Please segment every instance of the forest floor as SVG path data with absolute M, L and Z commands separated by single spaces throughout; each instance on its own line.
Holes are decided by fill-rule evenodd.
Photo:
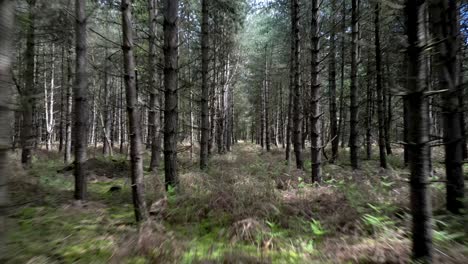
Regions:
M 336 164 L 325 164 L 323 168 L 324 182 L 320 186 L 309 184 L 310 163 L 306 164 L 306 172 L 295 170 L 285 163 L 283 149 L 275 149 L 268 153 L 248 143 L 239 143 L 230 154 L 212 156 L 209 170 L 205 173 L 200 172 L 196 160 L 190 160 L 187 152 L 181 154 L 179 164 L 180 188 L 164 192 L 162 177 L 146 173 L 146 196 L 154 221 L 139 226 L 135 225 L 128 174 L 129 166 L 125 156 L 118 154 L 111 158 L 98 156 L 88 161 L 89 179 L 89 202 L 83 205 L 72 202 L 73 176 L 64 165 L 58 153 L 39 152 L 32 168 L 25 172 L 16 163 L 11 165 L 14 173 L 10 186 L 12 205 L 8 219 L 8 254 L 1 263 L 312 263 L 408 263 L 410 258 L 410 224 L 407 173 L 403 166 L 398 150 L 389 158 L 390 170 L 379 170 L 377 160 L 362 161 L 360 170 L 352 171 L 347 161 L 347 154 L 345 149 Z M 434 216 L 434 237 L 436 263 L 468 263 L 468 219 L 448 214 L 444 209 L 444 183 L 436 182 L 431 185 Z M 439 162 L 434 162 L 435 168 L 434 180 L 440 180 L 443 170 Z

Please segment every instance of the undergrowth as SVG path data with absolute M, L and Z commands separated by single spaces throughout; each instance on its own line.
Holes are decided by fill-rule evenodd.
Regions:
M 10 184 L 12 207 L 9 214 L 8 255 L 0 259 L 2 263 L 393 263 L 408 263 L 410 256 L 410 222 L 407 174 L 402 163 L 395 157 L 388 158 L 391 169 L 384 171 L 377 169 L 375 160 L 364 161 L 360 170 L 352 171 L 346 161 L 345 151 L 336 164 L 325 164 L 323 169 L 324 181 L 321 185 L 310 184 L 310 164 L 306 166 L 306 172 L 298 171 L 283 161 L 283 152 L 279 149 L 267 154 L 254 146 L 243 143 L 226 155 L 212 157 L 208 171 L 200 173 L 195 158 L 191 161 L 186 154 L 181 154 L 180 186 L 164 191 L 162 172 L 145 174 L 147 204 L 155 211 L 152 223 L 135 224 L 128 175 L 128 162 L 125 156 L 117 155 L 111 158 L 95 157 L 89 164 L 89 202 L 83 205 L 72 202 L 73 176 L 66 171 L 59 155 L 38 156 L 31 169 L 14 177 Z M 465 217 L 449 215 L 439 202 L 445 189 L 439 184 L 434 184 L 432 189 L 434 204 L 434 239 L 438 261 L 446 263 L 463 263 L 468 257 L 467 221 Z

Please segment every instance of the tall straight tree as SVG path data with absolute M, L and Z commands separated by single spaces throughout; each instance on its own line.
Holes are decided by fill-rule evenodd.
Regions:
M 10 110 L 12 106 L 12 99 L 13 95 L 10 83 L 12 82 L 10 77 L 12 54 L 12 44 L 14 28 L 14 11 L 15 1 L 11 0 L 0 0 L 0 32 L 3 32 L 0 35 L 0 124 L 3 124 L 0 128 L 0 256 L 5 256 L 6 247 L 5 244 L 6 226 L 4 218 L 8 202 L 7 197 L 7 185 L 8 177 L 10 172 L 7 167 L 8 161 L 8 153 L 10 152 L 12 135 L 13 112 Z
M 380 33 L 380 5 L 377 1 L 375 5 L 374 20 L 374 24 L 375 34 L 374 38 L 375 44 L 376 71 L 376 80 L 377 102 L 378 128 L 379 155 L 380 161 L 380 167 L 387 169 L 386 153 L 385 132 L 384 128 L 385 126 L 384 105 L 383 98 L 382 75 L 382 58 L 381 54 Z
M 34 81 L 35 57 L 35 16 L 36 0 L 28 0 L 29 7 L 28 20 L 28 24 L 26 40 L 25 63 L 26 63 L 25 76 L 25 86 L 22 92 L 22 118 L 23 116 L 21 131 L 21 140 L 22 150 L 21 161 L 24 167 L 30 167 L 32 160 L 32 151 L 35 142 L 34 127 L 34 110 L 36 102 L 36 91 Z
M 321 182 L 321 151 L 322 147 L 321 132 L 321 125 L 320 118 L 321 114 L 320 105 L 320 95 L 319 64 L 319 42 L 320 38 L 319 21 L 319 0 L 312 0 L 311 32 L 311 40 L 312 46 L 311 53 L 311 98 L 310 107 L 311 113 L 310 112 L 311 129 L 311 150 L 312 182 Z M 334 57 L 334 54 L 330 55 Z
M 352 0 L 351 29 L 352 33 L 351 50 L 351 71 L 350 94 L 350 134 L 349 138 L 350 156 L 351 164 L 354 170 L 358 168 L 358 147 L 359 149 L 358 140 L 358 96 L 357 79 L 359 56 L 358 52 L 359 50 L 358 43 L 359 39 L 359 33 L 358 10 L 359 0 Z
M 336 92 L 336 23 L 335 14 L 332 14 L 331 21 L 330 37 L 329 66 L 329 102 L 330 124 L 330 132 L 332 151 L 332 155 L 330 159 L 330 163 L 334 163 L 337 157 L 338 153 L 339 141 L 339 137 L 337 117 Z M 332 10 L 336 10 L 336 0 L 331 0 L 331 6 Z
M 458 5 L 456 0 L 429 0 L 430 6 L 430 15 L 435 46 L 437 50 L 435 57 L 435 63 L 438 75 L 439 90 L 447 90 L 442 96 L 443 129 L 444 133 L 445 159 L 446 174 L 447 180 L 446 187 L 447 209 L 451 212 L 456 213 L 460 213 L 463 207 L 464 189 L 463 160 L 463 143 L 462 124 L 460 121 L 460 116 L 463 110 L 460 107 L 459 95 L 460 83 L 460 72 L 459 55 L 460 49 L 458 36 L 460 35 L 458 17 Z
M 74 109 L 73 113 L 74 117 L 73 129 L 74 141 L 74 153 L 75 157 L 74 164 L 75 189 L 74 194 L 74 198 L 77 200 L 82 200 L 86 199 L 87 187 L 87 182 L 85 172 L 84 164 L 87 158 L 87 142 L 88 108 L 87 102 L 88 100 L 88 84 L 87 63 L 86 24 L 87 26 L 86 7 L 86 0 L 75 0 L 75 12 L 76 22 L 75 29 L 76 51 L 76 73 L 73 97 L 75 101 L 73 105 Z
M 425 0 L 406 0 L 406 23 L 408 42 L 408 46 L 406 54 L 408 62 L 407 85 L 407 95 L 405 96 L 407 101 L 408 119 L 412 121 L 408 123 L 408 141 L 409 159 L 411 176 L 410 177 L 410 194 L 412 217 L 412 228 L 413 258 L 417 261 L 428 263 L 432 262 L 433 244 L 432 246 L 431 212 L 430 198 L 428 184 L 428 178 L 430 174 L 429 138 L 428 103 L 427 96 L 423 93 L 427 90 L 425 76 L 426 71 L 422 53 L 426 44 L 424 38 L 425 14 Z
M 301 130 L 302 124 L 301 103 L 301 99 L 299 78 L 300 74 L 299 69 L 300 62 L 299 57 L 299 5 L 298 0 L 291 0 L 291 35 L 292 33 L 291 44 L 292 60 L 291 65 L 292 85 L 290 88 L 292 95 L 292 139 L 296 161 L 296 167 L 299 169 L 303 169 L 302 142 Z
M 137 103 L 137 91 L 136 86 L 135 63 L 133 52 L 132 8 L 131 0 L 122 0 L 121 5 L 122 19 L 123 43 L 122 47 L 123 51 L 124 71 L 124 76 L 126 92 L 127 110 L 129 122 L 130 142 L 131 173 L 132 193 L 136 221 L 143 221 L 148 218 L 148 214 L 144 197 L 143 153 L 142 138 L 142 133 L 140 123 L 140 119 L 141 115 Z
M 158 0 L 148 0 L 148 9 L 149 15 L 148 19 L 149 25 L 149 39 L 148 37 L 149 45 L 148 68 L 149 81 L 150 101 L 150 107 L 148 115 L 149 124 L 149 129 L 151 144 L 151 157 L 149 170 L 155 172 L 158 170 L 160 161 L 161 143 L 160 101 L 160 96 L 158 84 L 157 59 L 157 21 L 156 17 L 157 11 L 156 5 Z
M 201 129 L 200 152 L 200 166 L 201 170 L 206 169 L 208 161 L 209 136 L 210 130 L 208 101 L 209 97 L 208 71 L 209 57 L 209 50 L 208 15 L 208 0 L 201 0 L 202 10 L 202 20 L 201 29 L 202 33 L 201 38 L 202 58 L 202 67 L 201 106 Z
M 179 0 L 165 0 L 163 29 L 164 33 L 164 87 L 165 91 L 164 142 L 165 187 L 173 186 L 178 183 L 177 170 L 177 142 L 178 120 L 178 33 L 178 20 Z

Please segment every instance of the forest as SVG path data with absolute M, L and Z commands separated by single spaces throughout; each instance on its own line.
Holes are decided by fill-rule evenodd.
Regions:
M 468 2 L 461 0 L 0 0 L 0 263 L 52 264 L 57 263 L 223 263 L 227 264 L 310 263 L 468 263 L 468 186 L 467 108 L 468 55 Z

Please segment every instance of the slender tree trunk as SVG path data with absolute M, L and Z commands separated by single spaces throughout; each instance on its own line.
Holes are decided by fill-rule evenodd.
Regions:
M 463 161 L 463 144 L 462 131 L 460 121 L 460 110 L 458 95 L 460 70 L 458 61 L 459 43 L 458 5 L 456 0 L 429 0 L 432 26 L 437 51 L 435 61 L 438 72 L 438 81 L 440 90 L 448 89 L 448 91 L 442 94 L 442 106 L 444 133 L 445 162 L 447 182 L 446 187 L 447 209 L 453 213 L 460 213 L 463 208 L 464 188 Z
M 179 0 L 165 0 L 164 17 L 163 29 L 164 31 L 164 83 L 165 92 L 164 141 L 165 184 L 167 189 L 178 184 L 177 169 L 177 146 L 178 112 L 178 75 L 177 77 L 178 65 L 178 18 Z
M 426 96 L 424 95 L 425 85 L 425 71 L 422 57 L 422 53 L 425 43 L 424 38 L 424 0 L 406 0 L 406 7 L 407 31 L 409 45 L 407 49 L 408 62 L 407 97 L 408 119 L 412 121 L 408 123 L 408 139 L 410 167 L 410 188 L 411 210 L 413 215 L 412 220 L 413 259 L 416 261 L 431 263 L 433 250 L 432 240 L 431 219 L 430 191 L 428 187 L 429 167 L 429 139 L 428 104 Z
M 359 56 L 358 52 L 359 50 L 358 40 L 359 36 L 358 10 L 359 0 L 352 0 L 352 18 L 351 27 L 352 32 L 351 53 L 351 71 L 350 94 L 350 135 L 349 140 L 350 154 L 350 158 L 351 164 L 353 169 L 357 169 L 359 164 L 358 163 L 358 151 L 359 147 L 358 142 L 358 96 L 357 79 Z
M 330 159 L 330 163 L 334 163 L 337 157 L 338 153 L 338 149 L 339 145 L 337 116 L 336 95 L 336 34 L 335 25 L 336 23 L 334 14 L 332 14 L 331 22 L 332 26 L 330 36 L 329 73 L 329 101 L 330 123 L 330 133 L 332 150 L 332 154 Z M 332 10 L 336 10 L 336 0 L 332 0 L 331 4 Z
M 76 74 L 73 97 L 74 95 L 74 121 L 73 125 L 74 145 L 74 153 L 75 157 L 74 166 L 75 188 L 74 197 L 77 200 L 85 200 L 87 193 L 87 182 L 84 165 L 87 158 L 87 143 L 88 107 L 87 103 L 88 99 L 88 81 L 86 56 L 87 52 L 86 35 L 86 1 L 82 0 L 75 0 L 75 8 L 76 26 L 75 30 L 76 38 Z
M 160 129 L 161 131 L 160 118 L 160 94 L 158 84 L 158 73 L 156 68 L 157 64 L 157 19 L 156 21 L 157 10 L 156 5 L 158 0 L 148 0 L 149 20 L 149 45 L 148 68 L 150 98 L 150 107 L 148 115 L 148 121 L 150 137 L 151 145 L 151 157 L 149 170 L 156 173 L 159 167 L 161 147 L 161 136 Z
M 270 132 L 270 127 L 269 104 L 269 84 L 268 75 L 269 77 L 268 68 L 268 61 L 267 59 L 268 55 L 267 50 L 267 46 L 265 46 L 265 54 L 264 75 L 264 86 L 263 84 L 264 90 L 263 88 L 264 96 L 264 111 L 265 117 L 264 115 L 265 121 L 265 144 L 267 152 L 271 151 L 270 150 L 270 141 L 271 137 Z
M 296 167 L 299 169 L 303 169 L 303 164 L 302 149 L 301 142 L 302 144 L 301 129 L 302 125 L 301 102 L 301 98 L 299 80 L 299 74 L 300 76 L 299 67 L 300 63 L 299 58 L 299 5 L 298 0 L 291 0 L 291 19 L 292 49 L 293 59 L 291 67 L 293 78 L 293 84 L 291 89 L 293 98 L 292 111 L 293 127 L 292 131 L 293 135 L 292 139 L 296 158 Z
M 382 74 L 382 60 L 381 56 L 380 35 L 380 6 L 378 2 L 375 5 L 374 19 L 375 35 L 375 45 L 376 67 L 376 83 L 377 99 L 378 129 L 379 149 L 380 167 L 386 169 L 387 167 L 386 155 L 385 134 L 385 127 L 384 104 L 383 99 Z
M 12 41 L 14 38 L 14 13 L 15 1 L 11 0 L 0 0 L 0 88 L 0 124 L 2 124 L 0 128 L 0 256 L 5 256 L 7 252 L 5 243 L 6 239 L 7 228 L 5 216 L 6 216 L 9 203 L 8 196 L 7 184 L 12 172 L 8 166 L 9 154 L 11 147 L 11 143 L 13 127 L 11 125 L 13 122 L 13 111 L 10 110 L 12 103 L 13 95 L 10 83 L 12 82 L 10 74 L 12 61 L 14 58 L 13 54 Z
M 103 99 L 104 103 L 102 107 L 102 111 L 100 116 L 102 128 L 103 154 L 105 157 L 112 156 L 112 152 L 110 139 L 111 135 L 110 133 L 111 127 L 111 122 L 112 122 L 110 114 L 111 111 L 110 106 L 111 106 L 110 99 L 110 90 L 108 77 L 110 69 L 109 60 L 108 54 L 106 49 L 104 65 L 104 73 L 103 88 L 104 86 L 103 95 Z
M 123 41 L 124 75 L 126 91 L 127 111 L 129 123 L 130 139 L 131 172 L 132 194 L 136 221 L 143 221 L 148 218 L 148 214 L 144 197 L 143 151 L 141 127 L 139 123 L 140 117 L 140 113 L 137 101 L 137 95 L 135 69 L 135 61 L 133 53 L 132 11 L 132 7 L 131 0 L 122 0 L 121 4 L 122 18 Z
M 72 35 L 70 34 L 67 38 L 66 42 L 67 44 L 67 78 L 65 102 L 66 113 L 65 114 L 66 121 L 65 122 L 65 140 L 64 163 L 68 164 L 71 162 L 72 144 L 72 135 L 71 131 L 72 127 L 72 122 L 73 98 L 72 93 L 73 87 L 71 58 L 72 54 L 72 49 L 71 45 L 72 41 Z
M 339 114 L 338 133 L 337 137 L 340 138 L 341 136 L 341 148 L 344 148 L 345 144 L 345 139 L 346 115 L 346 111 L 344 111 L 345 107 L 344 100 L 344 91 L 345 87 L 344 83 L 345 77 L 345 45 L 346 23 L 346 0 L 343 0 L 342 14 L 341 29 L 341 58 L 340 81 L 340 91 Z M 337 159 L 338 157 L 338 151 L 337 153 Z
M 311 96 L 310 107 L 311 112 L 310 116 L 311 128 L 310 132 L 311 134 L 311 150 L 312 182 L 321 182 L 321 151 L 322 147 L 321 130 L 321 122 L 320 118 L 321 114 L 320 103 L 320 92 L 319 67 L 319 41 L 320 37 L 319 24 L 319 0 L 312 0 L 311 34 L 312 51 L 311 58 Z M 336 134 L 336 125 L 334 128 Z M 330 56 L 334 57 L 334 53 Z
M 370 61 L 371 54 L 369 50 L 367 61 L 368 59 L 367 68 L 367 72 L 366 76 L 367 82 L 367 87 L 366 114 L 366 156 L 369 161 L 372 157 L 372 129 L 373 123 L 372 125 L 373 117 L 372 105 L 373 101 L 373 93 L 371 87 L 372 83 L 371 70 L 371 59 Z
M 26 167 L 30 167 L 32 160 L 32 151 L 35 145 L 34 124 L 34 109 L 36 102 L 35 98 L 36 96 L 36 90 L 34 81 L 35 59 L 35 16 L 36 0 L 28 0 L 29 8 L 29 22 L 27 30 L 25 59 L 26 63 L 25 76 L 25 87 L 23 92 L 22 105 L 23 120 L 21 130 L 21 140 L 22 150 L 21 163 Z
M 209 53 L 209 49 L 208 16 L 208 4 L 207 0 L 202 0 L 202 22 L 201 27 L 202 34 L 201 38 L 202 46 L 202 70 L 201 113 L 201 129 L 200 152 L 200 168 L 203 170 L 207 168 L 208 162 L 209 134 L 210 130 L 209 115 L 209 108 L 208 103 L 209 97 L 208 74 Z

